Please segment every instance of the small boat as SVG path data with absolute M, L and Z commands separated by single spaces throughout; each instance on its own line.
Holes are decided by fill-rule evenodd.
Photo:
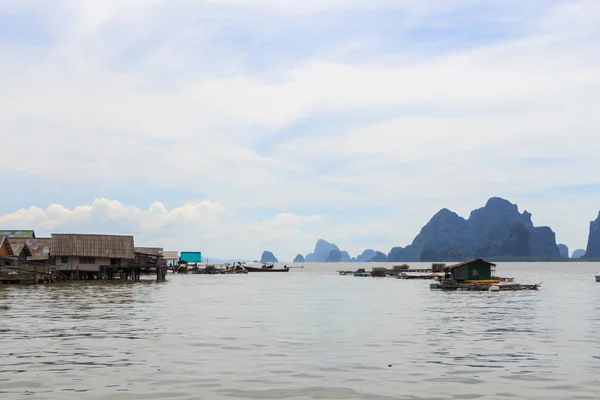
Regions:
M 268 267 L 267 266 L 259 267 L 261 268 L 257 267 L 244 266 L 245 269 L 249 272 L 287 272 L 290 270 L 287 266 L 283 268 L 277 269 L 273 268 L 272 266 Z
M 600 274 L 599 274 L 595 276 L 596 282 L 600 282 Z
M 276 269 L 274 267 L 274 263 L 269 264 L 263 263 L 264 264 L 260 267 L 254 267 L 250 266 L 245 263 L 242 263 L 238 262 L 234 265 L 241 267 L 242 267 L 248 272 L 288 272 L 289 270 L 288 266 L 284 266 L 284 268 Z
M 365 269 L 360 268 L 362 269 L 358 269 L 354 272 L 353 276 L 358 277 L 367 277 L 371 276 L 371 274 L 366 272 Z

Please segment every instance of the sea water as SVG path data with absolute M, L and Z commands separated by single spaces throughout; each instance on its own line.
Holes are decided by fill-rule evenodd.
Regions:
M 254 273 L 243 275 L 168 275 L 166 283 L 83 282 L 45 286 L 0 286 L 0 399 L 377 399 L 599 399 L 600 384 L 600 284 L 593 279 L 600 265 L 590 263 L 556 263 L 498 264 L 497 275 L 514 276 L 519 283 L 543 283 L 539 291 L 505 292 L 446 292 L 429 290 L 430 281 L 340 276 L 335 270 L 369 269 L 375 264 L 309 264 L 286 273 Z M 417 268 L 428 264 L 411 264 Z

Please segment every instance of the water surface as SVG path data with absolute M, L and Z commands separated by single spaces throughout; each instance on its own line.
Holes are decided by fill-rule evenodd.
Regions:
M 430 291 L 428 281 L 340 276 L 335 271 L 373 265 L 347 264 L 314 264 L 282 274 L 216 275 L 168 275 L 167 283 L 82 283 L 48 286 L 0 286 L 0 398 L 71 399 L 561 399 L 597 399 L 600 388 L 600 283 L 593 282 L 600 265 L 588 263 L 498 264 L 498 275 L 515 276 L 520 283 L 543 283 L 541 291 L 488 293 Z

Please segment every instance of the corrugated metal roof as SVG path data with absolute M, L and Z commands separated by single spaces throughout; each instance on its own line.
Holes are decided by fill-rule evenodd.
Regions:
M 51 255 L 56 256 L 76 256 L 99 257 L 110 258 L 135 259 L 134 250 L 134 240 L 133 236 L 104 235 L 88 234 L 52 234 L 51 249 Z
M 35 238 L 35 232 L 32 230 L 0 230 L 0 235 L 5 236 L 9 238 Z
M 459 267 L 477 262 L 480 262 L 485 263 L 491 266 L 496 266 L 496 264 L 492 263 L 482 259 L 472 259 L 474 260 L 469 260 L 461 263 L 445 267 L 443 269 L 447 270 Z

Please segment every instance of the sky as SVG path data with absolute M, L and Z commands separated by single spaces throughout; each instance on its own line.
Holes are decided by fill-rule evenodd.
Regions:
M 533 214 L 533 224 L 553 227 L 558 241 L 571 249 L 585 248 L 590 223 L 600 212 L 600 41 L 600 1 L 558 0 L 498 1 L 460 0 L 109 0 L 84 2 L 77 0 L 0 0 L 0 146 L 0 229 L 34 229 L 39 237 L 53 232 L 134 234 L 137 246 L 162 246 L 165 250 L 202 251 L 205 257 L 255 259 L 268 249 L 283 261 L 312 251 L 319 237 L 335 243 L 355 257 L 368 247 L 388 253 L 392 247 L 409 245 L 422 226 L 441 208 L 448 208 L 465 217 L 495 195 L 507 199 Z

